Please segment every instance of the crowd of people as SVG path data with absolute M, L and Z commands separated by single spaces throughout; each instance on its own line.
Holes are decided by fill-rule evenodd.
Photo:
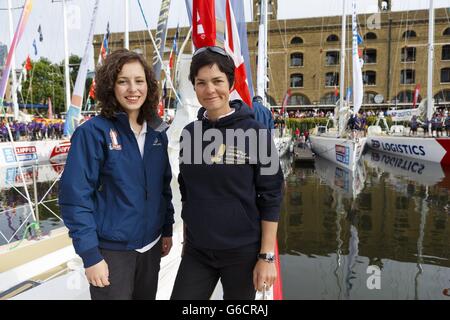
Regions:
M 20 122 L 16 120 L 9 122 L 9 125 L 14 141 L 32 141 L 48 139 L 61 139 L 63 135 L 64 128 L 64 124 L 63 120 L 59 119 L 55 120 L 45 119 L 34 119 L 30 122 Z M 8 130 L 5 121 L 1 121 L 0 124 L 0 142 L 10 141 Z

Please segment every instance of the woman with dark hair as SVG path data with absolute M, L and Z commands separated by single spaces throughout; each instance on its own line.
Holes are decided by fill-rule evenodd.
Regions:
M 183 205 L 182 212 L 185 239 L 182 259 L 175 282 L 171 298 L 176 300 L 193 299 L 209 299 L 219 279 L 222 283 L 224 299 L 255 299 L 255 290 L 262 291 L 264 287 L 269 288 L 274 283 L 277 274 L 274 262 L 274 253 L 281 200 L 283 178 L 276 149 L 271 135 L 266 127 L 255 119 L 254 111 L 240 100 L 229 101 L 230 93 L 234 83 L 234 62 L 221 47 L 204 47 L 195 52 L 191 64 L 189 78 L 193 84 L 198 100 L 202 106 L 198 113 L 198 120 L 191 123 L 183 130 L 181 144 L 179 182 Z
M 158 88 L 153 72 L 141 55 L 124 49 L 111 53 L 96 73 L 96 94 L 101 110 L 101 115 L 85 122 L 75 130 L 71 140 L 71 147 L 60 183 L 59 202 L 63 218 L 77 254 L 83 259 L 92 299 L 155 299 L 161 258 L 169 253 L 172 243 L 173 210 L 170 183 L 172 177 L 167 152 L 166 124 L 157 116 Z

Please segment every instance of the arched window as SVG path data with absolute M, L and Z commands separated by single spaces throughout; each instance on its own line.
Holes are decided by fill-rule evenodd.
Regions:
M 374 71 L 365 71 L 361 74 L 363 74 L 363 81 L 364 85 L 376 85 L 376 72 Z
M 291 57 L 290 62 L 290 66 L 303 66 L 303 53 L 295 52 L 297 53 L 292 53 L 290 57 Z
M 331 35 L 329 35 L 326 40 L 328 42 L 335 42 L 339 41 L 339 37 L 337 35 L 333 34 Z
M 444 68 L 442 69 L 441 70 L 441 78 L 440 82 L 443 83 L 450 83 L 450 68 Z
M 374 92 L 366 91 L 363 96 L 363 104 L 375 104 L 375 96 L 379 93 Z
M 413 101 L 413 95 L 414 95 L 413 91 L 409 90 L 404 90 L 398 94 L 396 98 L 398 103 L 412 103 Z M 416 102 L 420 102 L 421 101 L 421 97 L 419 94 L 418 101 Z
M 436 103 L 450 103 L 450 90 L 446 89 L 439 91 L 434 97 Z
M 400 81 L 401 84 L 414 84 L 415 82 L 415 70 L 411 69 L 403 69 L 405 70 L 401 70 Z
M 373 40 L 377 39 L 377 35 L 373 32 L 369 32 L 364 35 L 364 40 Z
M 448 28 L 446 28 L 443 33 L 443 36 L 450 36 L 450 27 Z
M 377 62 L 377 50 L 375 49 L 365 49 L 363 52 L 363 59 L 365 64 L 369 64 L 372 63 L 372 64 Z
M 403 39 L 407 39 L 417 37 L 417 35 L 415 31 L 411 30 L 408 30 L 404 32 L 402 36 Z
M 339 84 L 339 72 L 327 72 L 325 76 L 325 86 L 329 87 L 330 86 L 338 86 Z
M 330 92 L 321 97 L 320 102 L 320 104 L 325 105 L 335 105 L 338 99 L 338 97 L 334 94 L 336 93 Z
M 295 45 L 302 44 L 303 42 L 302 38 L 297 36 L 293 38 L 292 39 L 290 43 L 291 45 Z
M 327 53 L 326 51 L 325 61 L 326 59 L 325 64 L 328 65 L 338 65 L 339 63 L 339 57 L 340 55 L 339 51 L 328 51 Z
M 401 62 L 412 62 L 416 61 L 416 48 L 414 47 L 405 47 L 401 49 Z
M 442 47 L 442 60 L 450 60 L 450 45 L 445 45 L 443 46 Z
M 305 95 L 301 94 L 292 94 L 288 101 L 288 105 L 309 105 L 311 104 L 310 101 Z
M 270 104 L 268 105 L 274 106 L 278 105 L 277 104 L 275 100 L 272 96 L 268 95 L 266 96 L 267 102 Z
M 296 88 L 303 87 L 303 74 L 299 74 L 301 73 L 297 74 L 292 74 L 290 77 L 290 87 Z

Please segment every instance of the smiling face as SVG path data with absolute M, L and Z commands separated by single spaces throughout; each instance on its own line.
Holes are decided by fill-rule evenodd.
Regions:
M 200 68 L 195 78 L 195 83 L 194 88 L 198 99 L 200 103 L 207 111 L 209 120 L 215 120 L 220 116 L 228 113 L 231 109 L 229 105 L 229 94 L 230 86 L 225 73 L 221 72 L 216 63 L 211 66 L 209 65 Z
M 114 93 L 117 100 L 125 112 L 129 114 L 135 113 L 139 113 L 139 110 L 146 100 L 148 88 L 144 69 L 140 62 L 136 61 L 132 61 L 123 65 L 121 70 L 117 77 L 114 88 Z

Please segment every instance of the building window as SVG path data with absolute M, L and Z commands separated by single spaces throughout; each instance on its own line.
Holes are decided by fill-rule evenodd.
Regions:
M 321 97 L 320 102 L 320 104 L 325 105 L 335 105 L 338 99 L 338 98 L 334 93 L 330 92 Z
M 377 53 L 376 49 L 366 49 L 363 51 L 363 55 L 364 63 L 367 64 L 373 64 L 377 62 Z
M 434 96 L 435 102 L 438 103 L 449 103 L 450 101 L 450 90 L 446 89 L 445 89 L 443 90 L 442 90 Z
M 302 44 L 303 42 L 302 38 L 297 36 L 293 38 L 290 43 L 291 45 L 295 45 Z
M 309 105 L 311 104 L 309 99 L 305 96 L 301 94 L 294 94 L 289 98 L 288 103 L 288 105 Z
M 442 60 L 450 60 L 450 45 L 444 45 L 442 48 Z
M 339 84 L 339 73 L 337 72 L 327 72 L 325 76 L 325 86 L 338 86 Z
M 415 82 L 415 70 L 409 69 L 404 69 L 406 70 L 401 70 L 400 83 L 403 84 L 414 84 Z
M 375 92 L 364 92 L 363 99 L 363 104 L 375 104 L 375 96 L 378 94 Z
M 364 40 L 373 40 L 377 39 L 377 35 L 376 34 L 372 32 L 369 32 L 364 35 Z
M 374 71 L 364 71 L 363 74 L 363 81 L 364 85 L 376 85 L 376 72 Z
M 441 81 L 439 82 L 444 83 L 450 83 L 450 68 L 444 68 L 442 69 L 441 70 Z
M 326 58 L 325 64 L 329 66 L 332 65 L 338 65 L 339 63 L 339 57 L 340 55 L 339 51 L 328 51 L 327 53 L 326 51 L 326 55 L 325 60 Z
M 412 103 L 413 101 L 413 91 L 409 90 L 406 90 L 399 93 L 396 98 L 396 102 L 401 103 Z M 418 101 L 419 103 L 420 101 L 420 95 Z
M 443 33 L 443 36 L 450 36 L 450 28 L 446 28 Z
M 299 66 L 303 66 L 303 53 L 298 53 L 292 53 L 291 56 L 290 62 L 290 66 L 298 67 Z
M 415 62 L 416 60 L 416 48 L 414 47 L 403 47 L 401 51 L 401 61 L 404 62 Z
M 404 32 L 402 36 L 403 39 L 407 39 L 417 37 L 417 35 L 415 31 L 411 30 L 408 30 Z
M 329 35 L 326 40 L 328 42 L 335 42 L 339 41 L 339 37 L 337 35 L 333 34 L 331 35 Z
M 296 88 L 303 87 L 303 74 L 292 74 L 290 77 L 290 87 Z

